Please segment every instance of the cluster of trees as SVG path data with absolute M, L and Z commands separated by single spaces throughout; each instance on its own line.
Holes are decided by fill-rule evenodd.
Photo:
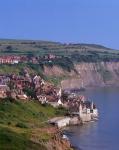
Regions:
M 111 53 L 103 52 L 102 53 L 98 52 L 88 52 L 84 54 L 79 53 L 77 52 L 78 53 L 73 53 L 71 56 L 71 60 L 74 62 L 101 62 L 102 61 L 107 62 L 112 61 L 116 62 L 119 61 L 119 54 L 117 54 L 117 55 L 112 53 L 111 55 Z
M 53 65 L 56 65 L 70 72 L 70 71 L 74 69 L 74 65 L 72 60 L 70 58 L 66 57 L 61 57 L 63 58 L 58 58 L 54 60 L 47 62 L 43 63 L 48 66 L 53 67 Z

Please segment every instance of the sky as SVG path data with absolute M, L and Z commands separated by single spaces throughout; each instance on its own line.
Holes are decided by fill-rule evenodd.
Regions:
M 119 49 L 119 0 L 0 0 L 0 38 L 4 39 L 24 39 L 43 40 L 54 41 L 66 43 L 92 43 L 104 45 L 111 48 Z

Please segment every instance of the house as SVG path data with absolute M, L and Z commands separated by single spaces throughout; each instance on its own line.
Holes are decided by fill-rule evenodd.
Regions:
M 86 102 L 80 101 L 72 101 L 74 102 L 69 102 L 69 106 L 70 114 L 74 116 L 79 116 L 80 120 L 82 120 L 82 122 L 85 122 L 90 121 L 94 119 L 98 118 L 98 111 L 94 104 L 89 101 L 84 101 Z
M 91 106 L 91 115 L 92 119 L 94 119 L 98 118 L 99 114 L 98 116 L 98 110 L 92 101 Z
M 59 106 L 58 101 L 58 100 L 55 96 L 51 95 L 46 95 L 47 103 L 54 107 L 58 107 Z
M 17 98 L 21 100 L 27 100 L 28 98 L 26 94 L 20 94 L 22 95 L 17 95 Z
M 57 105 L 62 105 L 63 107 L 63 104 L 61 100 L 61 98 L 59 98 L 57 103 L 59 104 Z
M 43 104 L 47 103 L 47 99 L 45 95 L 38 95 L 37 97 L 39 102 L 42 104 Z
M 7 92 L 9 89 L 10 88 L 6 85 L 0 85 L 0 98 L 6 98 L 7 96 Z
M 26 63 L 29 62 L 29 58 L 26 56 L 21 56 L 20 58 L 20 62 Z
M 35 75 L 33 79 L 33 82 L 35 86 L 35 88 L 39 88 L 41 85 L 41 81 L 42 83 L 41 79 L 42 80 L 40 76 Z
M 56 88 L 54 89 L 58 97 L 61 98 L 62 94 L 62 89 L 60 88 Z
M 31 57 L 29 61 L 33 63 L 34 64 L 38 64 L 38 58 L 36 57 Z
M 49 54 L 48 57 L 50 60 L 53 59 L 55 59 L 57 57 L 53 54 Z
M 44 56 L 44 59 L 47 60 L 51 60 L 56 58 L 56 55 L 52 54 L 48 54 Z
M 0 64 L 18 64 L 20 61 L 20 57 L 18 56 L 1 56 L 0 59 Z

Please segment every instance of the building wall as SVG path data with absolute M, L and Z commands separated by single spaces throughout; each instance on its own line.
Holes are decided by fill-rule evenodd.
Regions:
M 70 119 L 71 118 L 63 118 L 65 119 L 58 120 L 56 123 L 59 128 L 69 125 Z
M 91 115 L 92 114 L 81 114 L 80 118 L 82 122 L 87 122 L 92 120 Z

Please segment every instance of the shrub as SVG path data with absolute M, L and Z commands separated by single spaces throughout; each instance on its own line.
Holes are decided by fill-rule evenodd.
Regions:
M 20 122 L 16 124 L 16 127 L 23 128 L 27 128 L 29 127 L 25 124 L 21 122 Z
M 67 115 L 68 111 L 67 109 L 61 106 L 59 106 L 56 110 L 55 114 L 59 116 L 60 115 Z
M 11 125 L 11 122 L 8 122 L 8 125 Z

